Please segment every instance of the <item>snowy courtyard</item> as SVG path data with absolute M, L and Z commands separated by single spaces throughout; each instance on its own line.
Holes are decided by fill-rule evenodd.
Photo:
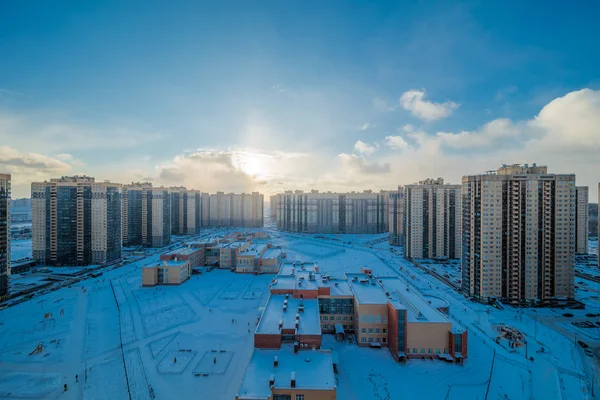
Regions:
M 253 336 L 258 317 L 267 300 L 272 275 L 246 275 L 218 269 L 195 276 L 180 286 L 141 288 L 141 266 L 157 261 L 157 254 L 108 272 L 97 278 L 88 279 L 0 311 L 0 398 L 63 399 L 155 399 L 234 399 L 253 351 Z M 463 366 L 436 360 L 411 360 L 404 364 L 396 362 L 386 349 L 362 348 L 347 342 L 337 342 L 331 335 L 324 335 L 323 348 L 332 348 L 338 358 L 337 399 L 398 399 L 414 397 L 428 399 L 591 399 L 589 382 L 594 374 L 598 376 L 597 357 L 586 357 L 577 342 L 581 338 L 596 349 L 600 341 L 597 328 L 589 332 L 570 323 L 585 319 L 590 309 L 573 311 L 574 318 L 563 317 L 564 310 L 532 309 L 521 311 L 507 306 L 503 310 L 471 302 L 432 276 L 417 268 L 389 249 L 385 235 L 324 235 L 318 238 L 308 235 L 294 235 L 271 231 L 274 244 L 284 246 L 289 260 L 317 261 L 321 271 L 340 278 L 347 272 L 359 272 L 361 266 L 368 266 L 378 276 L 403 276 L 417 291 L 448 301 L 452 322 L 469 330 L 469 357 Z M 499 326 L 516 327 L 527 339 L 527 346 L 512 348 L 506 339 L 496 340 Z

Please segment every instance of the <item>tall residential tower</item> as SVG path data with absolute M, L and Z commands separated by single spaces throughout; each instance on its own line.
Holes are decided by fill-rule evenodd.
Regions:
M 171 208 L 170 204 L 171 197 L 169 189 L 162 187 L 154 189 L 150 183 L 139 183 L 126 184 L 123 189 L 124 194 L 123 209 L 123 245 L 128 246 L 163 247 L 170 244 L 171 232 Z
M 545 166 L 513 164 L 505 165 L 496 171 L 488 171 L 485 175 L 463 176 L 463 225 L 462 292 L 483 302 L 496 298 L 513 304 L 525 303 L 532 304 L 545 303 L 552 299 L 573 297 L 576 214 L 575 174 L 549 174 Z
M 95 182 L 95 178 L 84 176 L 55 178 L 48 182 L 32 182 L 32 216 L 33 258 L 39 262 L 49 265 L 66 265 L 73 266 L 110 263 L 121 258 L 122 230 L 121 208 L 122 204 L 122 185 L 106 182 Z
M 461 218 L 461 186 L 445 184 L 442 178 L 422 180 L 417 184 L 405 186 L 405 209 L 404 213 L 406 242 L 405 247 L 405 256 L 410 259 L 431 258 L 438 258 L 459 259 L 461 254 L 461 237 L 462 233 Z
M 9 205 L 11 194 L 11 175 L 7 174 L 0 174 L 0 299 L 1 299 L 8 294 L 8 277 L 10 274 L 10 258 L 9 223 Z
M 576 191 L 576 253 L 583 254 L 587 254 L 588 240 L 588 216 L 589 188 L 586 186 L 577 186 Z

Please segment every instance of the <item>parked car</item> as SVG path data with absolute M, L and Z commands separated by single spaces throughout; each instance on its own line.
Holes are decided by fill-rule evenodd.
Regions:
M 592 351 L 588 348 L 586 348 L 585 350 L 584 348 L 584 353 L 589 357 L 593 357 L 594 355 Z
M 590 347 L 584 342 L 580 340 L 577 341 L 577 342 L 582 348 L 587 349 Z

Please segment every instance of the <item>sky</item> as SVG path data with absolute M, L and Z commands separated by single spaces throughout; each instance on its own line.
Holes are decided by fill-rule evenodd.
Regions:
M 462 176 L 483 173 L 505 164 L 537 162 L 555 173 L 576 173 L 578 185 L 590 186 L 590 201 L 596 202 L 600 168 L 600 50 L 600 2 L 444 1 L 150 1 L 6 1 L 0 1 L 0 171 L 12 173 L 13 198 L 30 197 L 30 183 L 64 175 L 84 174 L 115 182 L 150 181 L 157 185 L 180 185 L 205 191 L 278 193 L 284 190 L 313 189 L 337 191 L 390 189 L 428 178 L 443 177 L 447 183 L 459 183 Z

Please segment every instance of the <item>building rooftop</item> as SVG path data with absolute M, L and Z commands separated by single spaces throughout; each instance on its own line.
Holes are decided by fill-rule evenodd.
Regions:
M 281 264 L 282 265 L 280 269 L 279 275 L 293 275 L 295 271 L 298 271 L 303 269 L 307 271 L 318 272 L 318 263 L 312 262 L 287 261 L 286 261 Z
M 274 389 L 291 389 L 291 377 L 295 376 L 295 389 L 316 390 L 335 390 L 336 384 L 333 369 L 332 352 L 320 350 L 303 350 L 294 355 L 292 345 L 283 345 L 279 350 L 255 349 L 247 369 L 240 389 L 238 393 L 238 399 L 252 399 L 267 398 L 271 396 L 270 380 L 274 380 Z M 274 367 L 274 361 L 277 357 L 278 367 Z
M 280 329 L 279 324 L 282 323 L 282 329 L 295 329 L 296 315 L 300 315 L 298 331 L 298 334 L 321 335 L 320 319 L 318 308 L 318 301 L 309 299 L 295 299 L 291 296 L 281 295 L 271 295 L 266 305 L 256 330 L 257 334 L 280 334 Z M 283 311 L 284 303 L 288 304 L 285 312 Z M 298 311 L 302 304 L 305 311 Z
M 164 254 L 168 256 L 175 255 L 173 256 L 182 255 L 187 255 L 191 254 L 200 250 L 199 248 L 187 247 L 185 248 L 183 248 L 171 251 L 171 252 L 166 253 Z
M 379 285 L 375 279 L 367 275 L 358 273 L 354 273 L 350 274 L 346 274 L 347 281 L 359 304 L 385 304 L 389 301 L 383 289 Z
M 268 248 L 267 251 L 266 249 L 262 255 L 262 258 L 265 259 L 277 258 L 278 257 L 282 254 L 282 249 L 278 248 Z
M 252 243 L 247 249 L 240 252 L 238 256 L 253 256 L 257 257 L 258 256 L 264 252 L 267 246 L 267 244 L 260 243 L 258 244 Z
M 450 321 L 425 298 L 413 288 L 409 287 L 405 281 L 396 277 L 381 277 L 377 279 L 381 282 L 382 286 L 393 298 L 401 303 L 407 310 L 408 322 L 427 322 L 450 323 Z
M 164 260 L 162 265 L 171 266 L 179 266 L 187 264 L 189 262 L 186 260 L 166 260 L 165 262 Z

